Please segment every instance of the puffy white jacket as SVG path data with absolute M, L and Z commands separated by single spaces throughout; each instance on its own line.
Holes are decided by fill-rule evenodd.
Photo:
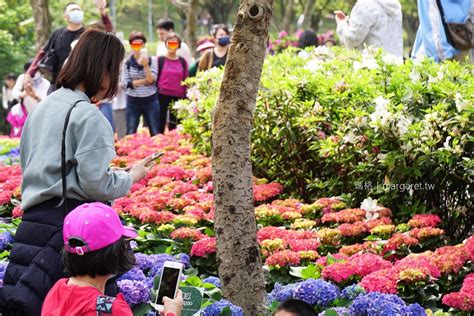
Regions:
M 341 40 L 348 49 L 363 49 L 364 45 L 376 47 L 381 47 L 387 52 L 397 56 L 403 56 L 402 14 L 401 7 L 399 0 L 358 0 L 349 17 L 343 21 L 338 22 L 337 32 Z

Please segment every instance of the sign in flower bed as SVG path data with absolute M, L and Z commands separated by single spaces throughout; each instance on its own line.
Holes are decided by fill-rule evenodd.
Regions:
M 439 228 L 441 218 L 432 214 L 413 215 L 409 221 L 400 223 L 390 209 L 377 205 L 377 201 L 367 198 L 360 206 L 348 205 L 341 198 L 321 198 L 309 204 L 296 199 L 277 199 L 283 188 L 279 183 L 268 183 L 263 179 L 254 179 L 255 214 L 259 228 L 257 236 L 267 277 L 268 305 L 269 312 L 287 298 L 298 298 L 313 304 L 319 312 L 333 315 L 425 315 L 425 309 L 451 311 L 474 311 L 473 273 L 474 251 L 474 236 L 459 245 L 447 245 L 443 230 Z M 183 285 L 204 288 L 202 315 L 242 315 L 242 310 L 222 298 L 216 264 L 216 241 L 213 229 L 214 207 L 210 157 L 194 153 L 188 136 L 175 133 L 150 138 L 144 133 L 129 136 L 116 144 L 117 155 L 112 164 L 117 167 L 126 167 L 154 152 L 165 151 L 164 156 L 145 179 L 134 185 L 128 196 L 116 200 L 113 206 L 124 219 L 139 230 L 136 246 L 137 267 L 121 277 L 118 283 L 128 302 L 133 305 L 137 316 L 145 313 L 151 308 L 148 303 L 153 300 L 158 276 L 165 260 L 180 261 L 186 265 L 186 279 Z M 17 205 L 20 197 L 21 170 L 18 165 L 0 165 L 0 210 L 15 217 L 22 216 Z M 0 245 L 7 256 L 13 228 L 3 225 Z

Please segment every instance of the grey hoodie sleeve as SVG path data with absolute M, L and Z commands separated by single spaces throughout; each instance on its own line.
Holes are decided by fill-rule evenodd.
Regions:
M 110 126 L 105 125 L 104 120 L 98 115 L 102 115 L 97 111 L 89 111 L 83 115 L 83 124 L 80 124 L 80 130 L 76 132 L 76 138 L 78 146 L 74 159 L 76 163 L 76 170 L 78 183 L 83 191 L 92 198 L 101 201 L 106 201 L 121 197 L 126 195 L 132 185 L 132 178 L 127 172 L 123 171 L 113 170 L 109 167 L 111 160 L 115 157 L 116 153 L 113 144 L 113 135 Z
M 366 1 L 362 2 L 358 1 L 352 10 L 349 18 L 337 24 L 337 32 L 344 45 L 349 49 L 354 49 L 360 47 L 366 39 L 374 23 L 379 10 L 377 5 L 371 3 Z

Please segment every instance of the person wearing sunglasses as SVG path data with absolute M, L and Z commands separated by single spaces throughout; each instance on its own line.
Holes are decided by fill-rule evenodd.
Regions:
M 129 37 L 129 42 L 133 52 L 123 65 L 122 70 L 122 87 L 126 89 L 127 101 L 126 115 L 127 121 L 127 134 L 133 134 L 137 132 L 141 116 L 143 116 L 148 127 L 151 136 L 158 134 L 158 121 L 157 121 L 159 105 L 158 103 L 156 81 L 158 70 L 157 64 L 155 58 L 150 58 L 146 49 L 145 50 L 146 38 L 142 32 L 133 31 Z
M 159 68 L 157 81 L 158 89 L 158 97 L 160 105 L 160 108 L 158 120 L 158 133 L 164 133 L 166 124 L 167 113 L 170 105 L 178 100 L 186 98 L 186 88 L 182 83 L 188 76 L 189 73 L 187 61 L 182 57 L 178 56 L 178 51 L 182 43 L 180 38 L 177 34 L 170 32 L 165 40 L 165 44 L 167 48 L 167 55 L 158 57 L 158 68 Z M 170 111 L 170 120 L 168 125 L 168 129 L 171 130 L 175 129 L 177 125 L 177 119 L 173 111 Z

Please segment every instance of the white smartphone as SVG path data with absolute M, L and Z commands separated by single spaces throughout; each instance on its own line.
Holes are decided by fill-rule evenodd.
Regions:
M 147 48 L 142 48 L 140 51 L 140 56 L 145 59 L 149 57 L 148 50 Z
M 163 267 L 160 279 L 159 287 L 155 304 L 158 305 L 158 311 L 164 311 L 163 297 L 168 297 L 174 299 L 178 290 L 179 282 L 180 282 L 183 269 L 183 264 L 176 262 L 166 261 Z

